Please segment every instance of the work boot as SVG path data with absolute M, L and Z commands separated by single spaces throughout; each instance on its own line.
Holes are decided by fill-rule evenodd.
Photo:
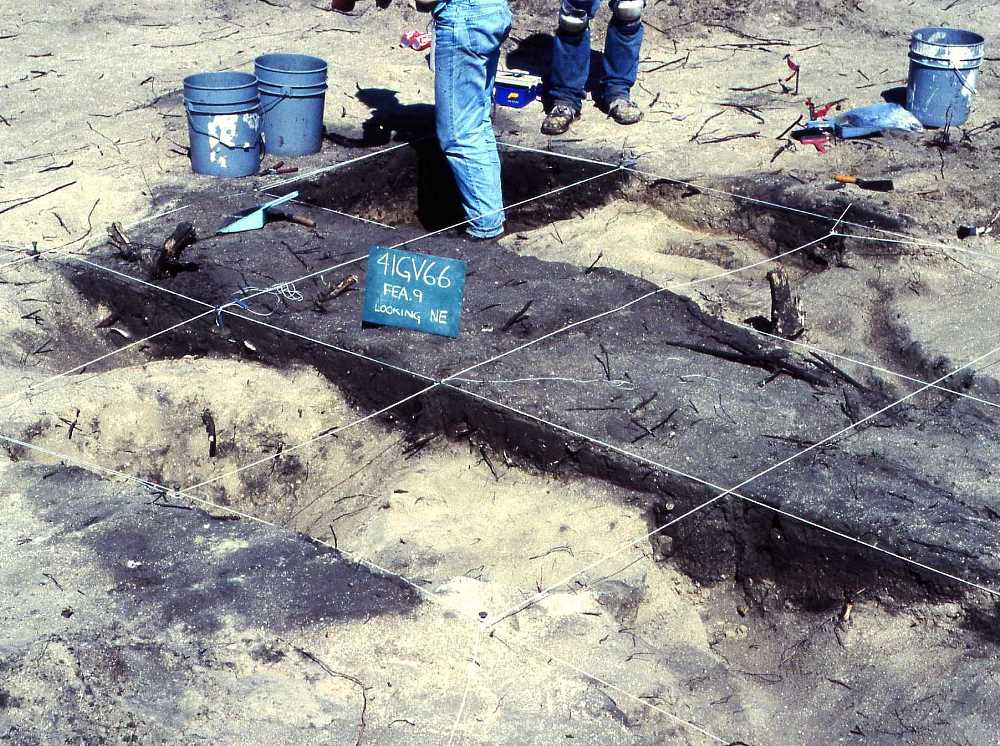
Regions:
M 608 104 L 608 113 L 618 124 L 625 125 L 635 124 L 643 118 L 643 114 L 638 105 L 626 98 L 618 98 Z
M 563 134 L 569 130 L 571 123 L 580 117 L 580 112 L 568 104 L 560 102 L 556 102 L 553 106 L 543 122 L 541 128 L 542 133 L 550 136 Z

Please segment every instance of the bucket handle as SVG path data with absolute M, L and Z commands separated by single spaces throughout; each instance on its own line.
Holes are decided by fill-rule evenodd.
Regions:
M 263 114 L 272 110 L 286 99 L 294 97 L 293 86 L 281 86 L 266 84 L 270 87 L 274 87 L 275 91 L 264 91 L 269 95 L 276 96 L 275 102 L 266 108 L 262 107 Z M 323 85 L 323 91 L 327 90 L 328 86 L 325 82 Z
M 973 95 L 977 93 L 976 89 L 969 86 L 967 82 L 968 79 L 978 68 L 969 71 L 969 75 L 963 77 L 962 72 L 957 65 L 953 65 L 951 68 L 958 78 L 963 88 L 969 93 Z
M 281 94 L 271 105 L 266 108 L 262 108 L 262 114 L 266 114 L 275 108 L 286 99 L 291 96 L 291 89 L 287 86 L 283 86 L 280 90 Z
M 293 97 L 293 92 L 292 87 L 288 86 L 272 86 L 277 89 L 275 93 L 267 91 L 268 95 L 275 95 L 276 99 L 272 104 L 265 108 L 262 105 L 262 113 L 270 112 L 285 100 Z M 324 92 L 326 89 L 326 84 L 324 84 Z
M 192 112 L 190 108 L 189 103 L 185 100 L 184 106 L 188 116 L 188 126 L 197 134 L 202 135 L 216 141 L 223 146 L 232 150 L 242 150 L 250 146 L 245 146 L 227 143 L 218 136 L 197 129 L 191 119 Z M 263 132 L 259 131 L 257 137 L 257 144 L 259 146 L 259 161 L 262 161 L 264 157 L 264 139 Z

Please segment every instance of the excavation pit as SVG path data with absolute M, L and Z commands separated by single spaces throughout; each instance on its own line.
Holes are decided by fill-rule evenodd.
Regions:
M 364 559 L 444 603 L 446 626 L 478 612 L 498 615 L 497 632 L 506 641 L 578 661 L 580 639 L 590 641 L 587 666 L 662 693 L 683 687 L 687 719 L 765 742 L 774 738 L 769 721 L 804 732 L 818 723 L 830 729 L 884 727 L 899 701 L 878 694 L 948 668 L 962 679 L 982 681 L 989 663 L 955 657 L 954 637 L 988 649 L 996 611 L 984 594 L 956 579 L 986 584 L 996 571 L 996 539 L 988 529 L 989 485 L 974 480 L 990 466 L 996 426 L 987 408 L 968 393 L 988 394 L 989 379 L 973 374 L 935 389 L 838 358 L 834 362 L 756 332 L 742 321 L 766 287 L 762 273 L 740 269 L 815 241 L 783 262 L 794 282 L 808 282 L 857 259 L 849 244 L 829 235 L 829 221 L 807 215 L 795 223 L 706 194 L 688 194 L 608 168 L 543 169 L 530 159 L 535 196 L 563 188 L 512 222 L 519 230 L 499 244 L 468 241 L 455 230 L 424 236 L 447 216 L 420 219 L 420 154 L 401 148 L 389 167 L 337 171 L 297 186 L 317 229 L 277 222 L 251 234 L 212 235 L 227 217 L 262 201 L 261 195 L 203 194 L 182 211 L 150 221 L 131 235 L 138 246 L 155 247 L 184 218 L 204 237 L 186 252 L 187 271 L 151 278 L 149 262 L 104 247 L 84 263 L 62 263 L 67 279 L 119 334 L 144 341 L 142 373 L 95 362 L 75 384 L 83 405 L 68 422 L 42 388 L 18 414 L 24 440 L 166 487 L 151 501 L 183 506 L 184 493 L 270 521 L 323 541 L 325 552 Z M 461 336 L 454 340 L 359 325 L 367 247 L 406 242 L 407 248 L 462 259 L 469 266 Z M 618 220 L 662 226 L 668 265 L 649 264 L 655 283 L 631 273 L 628 253 L 593 244 L 573 227 Z M 666 737 L 634 711 L 604 703 L 577 733 L 613 744 L 609 723 L 647 740 Z M 784 705 L 832 658 L 831 683 L 791 717 Z M 610 560 L 521 611 L 529 593 L 605 554 Z M 925 653 L 902 670 L 871 670 L 867 662 L 903 645 Z M 850 691 L 863 691 L 876 711 L 860 723 L 843 714 Z M 986 728 L 974 710 L 958 705 L 947 712 L 973 734 Z M 625 662 L 651 660 L 654 674 L 637 678 Z M 875 637 L 855 635 L 851 615 L 863 614 Z M 359 282 L 334 299 L 326 293 L 353 273 Z M 746 705 L 775 718 L 743 717 Z M 906 406 L 879 410 L 913 392 Z M 938 445 L 930 454 L 916 445 L 923 439 Z M 861 419 L 866 425 L 830 439 Z M 473 711 L 495 706 L 473 698 Z M 390 210 L 377 202 L 397 195 Z
M 201 313 L 200 320 L 151 339 L 158 356 L 232 355 L 282 367 L 291 364 L 314 366 L 365 411 L 389 411 L 415 438 L 430 433 L 478 437 L 512 462 L 559 473 L 582 473 L 633 488 L 656 524 L 668 503 L 676 515 L 709 502 L 695 519 L 680 522 L 667 552 L 694 576 L 707 581 L 719 568 L 806 566 L 817 547 L 840 557 L 847 575 L 875 573 L 919 596 L 960 592 L 946 576 L 924 573 L 840 536 L 868 537 L 878 523 L 881 547 L 974 582 L 996 571 L 995 538 L 970 519 L 988 509 L 988 488 L 968 487 L 944 512 L 965 526 L 949 543 L 924 542 L 926 528 L 905 519 L 913 505 L 940 506 L 942 494 L 950 494 L 947 457 L 911 469 L 905 459 L 889 460 L 857 438 L 828 437 L 860 420 L 873 432 L 936 439 L 967 459 L 969 473 L 986 468 L 992 450 L 972 451 L 955 433 L 956 424 L 988 435 L 996 425 L 968 398 L 954 400 L 946 386 L 924 391 L 919 384 L 844 363 L 834 364 L 717 318 L 689 299 L 620 271 L 539 260 L 490 242 L 471 242 L 449 230 L 424 238 L 425 226 L 402 225 L 392 230 L 373 223 L 419 214 L 421 150 L 409 146 L 334 170 L 314 182 L 298 185 L 303 198 L 339 207 L 313 212 L 319 222 L 314 232 L 284 222 L 236 235 L 213 236 L 225 216 L 256 203 L 256 195 L 204 198 L 182 212 L 148 223 L 135 238 L 155 246 L 181 216 L 194 224 L 202 238 L 184 257 L 198 268 L 156 281 L 167 291 L 123 279 L 144 272 L 142 262 L 122 260 L 109 250 L 97 261 L 112 272 L 78 266 L 69 278 L 89 300 L 108 305 L 136 337 L 146 337 Z M 387 328 L 362 329 L 359 320 L 367 247 L 390 244 L 464 260 L 468 268 L 461 337 L 452 340 Z M 538 195 L 565 187 L 560 193 L 511 210 L 511 219 L 525 210 L 524 230 L 570 216 L 584 204 L 594 211 L 612 199 L 661 187 L 626 182 L 623 172 L 572 160 L 569 167 L 540 167 L 538 154 L 519 154 L 508 160 L 508 179 L 530 172 L 538 181 L 522 180 Z M 844 251 L 821 219 L 806 216 L 797 229 L 813 251 Z M 738 270 L 713 274 L 703 271 L 686 284 L 739 287 L 747 281 Z M 826 543 L 808 532 L 760 504 L 836 529 Z M 868 499 L 865 511 L 858 512 L 855 493 L 841 491 L 838 480 L 858 479 Z M 736 496 L 719 493 L 773 467 L 785 476 L 752 482 Z M 353 290 L 323 302 L 324 293 L 353 274 L 359 279 Z M 218 312 L 212 310 L 264 289 L 284 286 Z M 899 392 L 914 394 L 905 405 L 880 412 Z M 796 586 L 811 594 L 817 583 L 805 572 Z M 754 242 L 754 250 L 765 256 L 783 247 Z M 784 460 L 807 446 L 809 456 L 783 467 Z M 333 212 L 364 211 L 365 222 Z M 746 218 L 727 201 L 719 211 Z M 718 545 L 735 527 L 739 540 Z M 396 195 L 392 208 L 371 207 Z M 828 476 L 812 473 L 820 463 Z

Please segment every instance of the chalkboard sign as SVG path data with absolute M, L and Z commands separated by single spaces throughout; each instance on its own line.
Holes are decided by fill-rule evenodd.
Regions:
M 458 336 L 466 267 L 463 261 L 376 246 L 369 253 L 362 320 L 366 323 L 393 326 L 450 337 Z

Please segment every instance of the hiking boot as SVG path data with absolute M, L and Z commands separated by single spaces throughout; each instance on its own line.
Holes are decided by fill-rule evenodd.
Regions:
M 550 136 L 563 134 L 569 130 L 571 123 L 580 117 L 581 113 L 568 104 L 559 102 L 554 104 L 550 111 L 543 121 L 541 128 L 542 133 Z
M 643 118 L 643 114 L 638 105 L 628 99 L 620 98 L 611 102 L 608 106 L 608 114 L 617 123 L 623 125 L 628 125 L 637 123 Z

